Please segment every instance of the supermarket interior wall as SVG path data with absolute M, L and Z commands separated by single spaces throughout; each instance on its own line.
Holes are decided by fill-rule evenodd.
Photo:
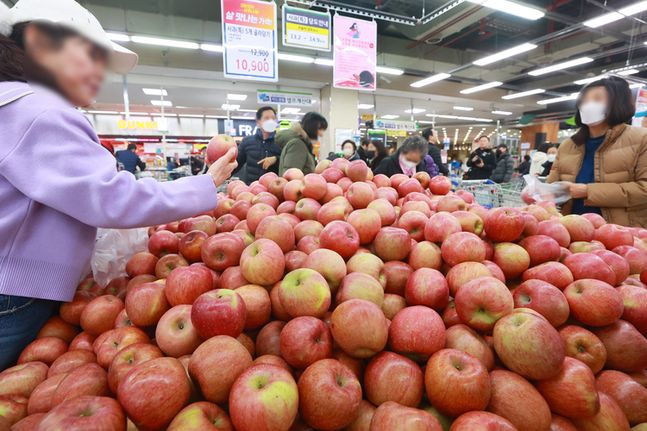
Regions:
M 327 118 L 329 125 L 328 129 L 320 148 L 320 158 L 324 158 L 328 153 L 336 151 L 336 145 L 341 143 L 336 141 L 337 131 L 348 130 L 356 130 L 358 126 L 359 111 L 358 110 L 358 92 L 354 91 L 337 89 L 330 86 L 327 86 L 321 89 L 321 113 Z
M 531 144 L 531 148 L 535 148 L 538 134 L 545 134 L 545 142 L 557 143 L 558 141 L 559 122 L 548 122 L 540 124 L 532 125 L 521 128 L 521 142 L 528 142 Z

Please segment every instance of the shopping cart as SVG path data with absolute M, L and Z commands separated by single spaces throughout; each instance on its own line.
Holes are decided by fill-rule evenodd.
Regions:
M 523 178 L 514 178 L 510 183 L 498 184 L 490 180 L 465 180 L 461 181 L 457 188 L 467 191 L 473 194 L 476 202 L 481 205 L 487 208 L 504 207 L 519 207 L 525 205 L 521 197 L 521 193 L 525 185 Z

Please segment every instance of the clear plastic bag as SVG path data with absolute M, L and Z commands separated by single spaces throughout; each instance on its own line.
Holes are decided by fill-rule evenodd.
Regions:
M 127 262 L 133 255 L 147 249 L 148 234 L 146 228 L 139 228 L 135 229 L 99 229 L 97 233 L 97 237 L 91 263 L 92 272 L 95 280 L 100 286 L 104 287 L 112 280 L 118 277 L 126 275 L 125 268 Z
M 529 204 L 540 202 L 552 202 L 558 205 L 560 205 L 571 199 L 569 188 L 565 183 L 559 182 L 551 183 L 549 184 L 541 182 L 538 178 L 532 175 L 524 175 L 524 179 L 527 185 L 522 192 L 522 197 L 523 201 Z

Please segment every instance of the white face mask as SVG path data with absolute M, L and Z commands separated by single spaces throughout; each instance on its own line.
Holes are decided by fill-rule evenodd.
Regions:
M 554 162 L 555 158 L 556 160 L 556 155 L 554 154 L 550 154 L 548 155 L 547 156 L 547 160 L 550 162 Z
M 580 117 L 583 124 L 588 125 L 595 125 L 600 123 L 605 120 L 607 109 L 606 104 L 601 102 L 588 102 L 581 105 L 579 109 Z
M 402 164 L 408 168 L 411 169 L 415 168 L 417 165 L 416 163 L 408 160 L 403 157 L 401 159 Z
M 276 121 L 272 120 L 265 120 L 262 124 L 261 126 L 263 131 L 268 132 L 266 133 L 271 133 L 275 132 L 277 128 L 277 124 Z
M 353 149 L 351 148 L 344 148 L 343 151 L 344 156 L 349 157 L 353 155 L 354 153 Z

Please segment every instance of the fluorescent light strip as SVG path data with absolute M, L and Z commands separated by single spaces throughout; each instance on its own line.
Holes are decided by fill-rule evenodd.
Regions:
M 142 89 L 144 93 L 145 94 L 151 96 L 168 96 L 167 90 L 163 89 L 144 88 Z
M 178 117 L 181 118 L 203 118 L 204 116 L 205 115 L 195 114 L 179 114 Z
M 589 63 L 594 61 L 594 59 L 589 57 L 583 57 L 570 60 L 542 68 L 531 71 L 528 74 L 532 76 L 538 76 L 550 73 L 556 71 L 585 64 Z
M 420 88 L 431 84 L 440 81 L 444 80 L 450 77 L 451 77 L 451 75 L 447 73 L 440 73 L 433 75 L 418 81 L 411 83 L 410 86 L 416 88 Z
M 224 47 L 221 45 L 213 44 L 203 43 L 201 44 L 200 45 L 200 49 L 204 51 L 213 52 L 224 52 Z
M 575 92 L 577 93 L 571 93 L 570 95 L 554 98 L 541 100 L 537 102 L 538 104 L 543 105 L 551 104 L 556 103 L 573 100 L 577 99 L 579 93 Z
M 486 118 L 482 118 L 463 116 L 448 115 L 434 114 L 426 114 L 427 117 L 458 120 L 468 121 L 485 122 L 491 122 L 494 120 Z
M 618 72 L 618 74 L 622 76 L 626 76 L 635 74 L 639 73 L 639 70 L 637 69 L 630 69 L 626 70 Z
M 588 20 L 582 23 L 585 26 L 592 28 L 597 28 L 624 18 L 624 15 L 617 12 L 610 12 Z
M 473 87 L 461 90 L 460 93 L 463 94 L 470 94 L 482 91 L 488 89 L 496 87 L 501 86 L 503 83 L 499 81 L 495 81 Z
M 410 114 L 417 114 L 426 112 L 426 109 L 420 108 L 414 108 L 412 109 L 408 109 L 404 111 L 405 113 Z
M 315 62 L 315 59 L 312 57 L 298 55 L 283 53 L 278 52 L 277 56 L 279 60 L 281 60 L 294 62 L 307 64 L 311 64 Z
M 284 108 L 281 110 L 281 114 L 295 115 L 296 114 L 300 113 L 301 109 L 299 108 L 294 108 L 286 107 L 288 108 Z
M 380 117 L 382 119 L 392 120 L 395 119 L 399 118 L 399 115 L 388 114 Z
M 473 107 L 459 106 L 453 106 L 454 111 L 455 110 L 464 111 L 473 111 L 474 109 Z
M 515 93 L 503 96 L 502 95 L 502 99 L 506 100 L 510 100 L 524 97 L 532 95 L 544 93 L 547 90 L 541 89 L 535 89 L 526 91 L 523 92 Z
M 373 104 L 358 104 L 358 109 L 363 110 L 367 110 L 375 108 Z
M 151 100 L 151 104 L 154 106 L 163 107 L 171 107 L 173 106 L 171 101 L 165 100 Z
M 573 82 L 574 84 L 579 85 L 583 85 L 591 83 L 607 77 L 607 75 L 599 75 L 593 77 L 580 79 Z
M 255 113 L 258 111 L 255 109 L 248 109 L 240 108 L 236 110 L 239 112 L 246 112 L 251 113 Z
M 129 35 L 121 33 L 107 32 L 106 34 L 110 40 L 120 42 L 129 42 L 131 39 Z
M 493 114 L 498 115 L 508 116 L 513 114 L 513 112 L 508 111 L 494 110 L 490 112 Z
M 404 74 L 404 70 L 396 68 L 384 66 L 376 66 L 376 71 L 377 73 L 390 75 L 400 76 Z
M 200 44 L 193 42 L 185 41 L 152 37 L 144 36 L 132 36 L 131 40 L 136 43 L 160 46 L 177 48 L 190 49 L 196 50 L 200 48 Z
M 221 109 L 226 110 L 237 110 L 241 107 L 240 106 L 239 104 L 228 104 L 226 103 L 221 105 Z
M 229 100 L 238 101 L 245 101 L 248 97 L 247 95 L 243 94 L 231 94 L 231 93 L 227 95 L 227 99 Z
M 526 6 L 522 4 L 506 0 L 468 0 L 469 2 L 477 4 L 522 18 L 530 20 L 536 20 L 543 17 L 546 13 L 544 11 Z
M 473 64 L 479 66 L 484 66 L 501 60 L 508 59 L 508 58 L 537 48 L 537 45 L 529 43 L 526 43 L 519 45 L 474 61 Z

